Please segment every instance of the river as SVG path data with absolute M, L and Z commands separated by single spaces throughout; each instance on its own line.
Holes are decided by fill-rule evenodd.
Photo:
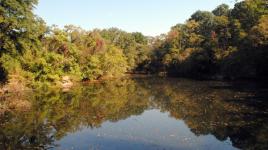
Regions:
M 170 150 L 180 149 L 191 150 L 197 149 L 201 150 L 264 149 L 268 149 L 268 88 L 264 84 L 252 82 L 232 82 L 210 81 L 198 81 L 185 79 L 165 78 L 150 78 L 133 78 L 121 79 L 77 86 L 68 91 L 62 91 L 59 89 L 45 89 L 18 96 L 15 98 L 24 99 L 30 102 L 31 106 L 26 110 L 18 110 L 6 113 L 0 117 L 0 150 L 30 149 L 81 150 Z

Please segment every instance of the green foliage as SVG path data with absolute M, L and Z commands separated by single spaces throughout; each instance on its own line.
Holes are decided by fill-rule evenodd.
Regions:
M 87 59 L 87 61 L 85 65 L 83 65 L 82 70 L 83 74 L 82 75 L 83 79 L 87 79 L 92 80 L 97 79 L 101 76 L 103 75 L 103 70 L 101 69 L 101 65 L 100 56 L 95 55 L 93 56 L 89 56 Z
M 267 0 L 246 0 L 236 4 L 234 8 L 231 12 L 231 16 L 236 19 L 237 19 L 242 23 L 242 27 L 247 30 L 249 30 L 258 22 L 259 18 L 263 15 L 268 14 L 267 4 Z
M 116 28 L 100 30 L 87 31 L 72 25 L 68 25 L 61 29 L 56 26 L 47 27 L 42 19 L 35 16 L 32 11 L 37 4 L 37 0 L 20 1 L 15 0 L 0 1 L 0 76 L 2 81 L 9 79 L 15 80 L 18 77 L 23 78 L 31 84 L 46 83 L 59 84 L 63 77 L 69 77 L 73 80 L 96 80 L 101 78 L 122 76 L 125 72 L 132 72 L 139 71 L 155 73 L 164 72 L 170 75 L 181 76 L 199 77 L 224 76 L 227 78 L 239 77 L 252 78 L 265 77 L 268 73 L 266 65 L 268 61 L 266 48 L 268 44 L 267 18 L 268 12 L 266 0 L 247 0 L 238 2 L 232 10 L 225 3 L 219 6 L 211 12 L 207 11 L 197 11 L 187 20 L 185 24 L 179 24 L 171 28 L 169 33 L 154 38 L 145 36 L 140 32 L 129 33 Z
M 164 37 L 164 40 L 160 41 L 154 49 L 154 55 L 150 63 L 151 71 L 166 72 L 169 74 L 177 76 L 184 76 L 198 78 L 210 78 L 215 76 L 219 76 L 227 78 L 267 78 L 268 72 L 266 65 L 268 61 L 267 49 L 268 43 L 268 34 L 267 30 L 268 26 L 267 17 L 267 1 L 261 0 L 246 0 L 237 3 L 233 9 L 229 9 L 229 6 L 224 3 L 211 12 L 205 11 L 196 11 L 185 24 L 180 24 L 172 27 L 170 32 Z
M 127 70 L 127 63 L 126 58 L 122 52 L 122 51 L 112 46 L 109 46 L 105 51 L 105 52 L 90 56 L 85 59 L 87 59 L 86 64 L 83 65 L 82 69 L 83 79 L 94 80 L 98 79 L 102 77 L 115 77 L 122 76 Z
M 103 71 L 105 76 L 112 77 L 120 76 L 127 71 L 128 67 L 127 66 L 127 59 L 124 55 L 122 51 L 112 46 L 110 48 L 109 46 L 105 53 L 101 54 L 100 58 L 101 64 L 101 68 Z
M 30 0 L 26 2 L 23 2 L 15 0 L 5 0 L 0 2 L 0 65 L 4 68 L 0 70 L 5 70 L 6 75 L 9 79 L 11 75 L 16 75 L 23 76 L 28 74 L 24 67 L 28 64 L 22 64 L 25 57 L 32 56 L 32 58 L 37 57 L 39 53 L 38 51 L 41 47 L 41 43 L 40 41 L 44 32 L 45 32 L 46 28 L 43 21 L 35 16 L 32 11 L 37 2 L 36 0 Z
M 224 4 L 220 5 L 215 9 L 211 12 L 216 16 L 228 16 L 230 11 L 229 6 L 227 4 Z
M 129 67 L 129 63 L 132 63 L 133 69 L 135 65 L 137 56 L 135 51 L 137 47 L 131 48 L 135 46 L 136 42 L 145 45 L 146 40 L 142 35 L 136 33 L 132 35 L 128 33 L 121 31 L 125 36 L 120 36 L 118 41 L 113 42 L 105 38 L 112 36 L 112 32 L 102 38 L 101 31 L 97 30 L 91 31 L 86 31 L 78 27 L 71 25 L 65 26 L 65 28 L 61 29 L 56 26 L 47 27 L 41 19 L 36 17 L 32 12 L 33 7 L 37 4 L 37 1 L 28 1 L 22 2 L 14 0 L 7 0 L 5 1 L 1 1 L 0 10 L 0 25 L 1 29 L 0 36 L 0 48 L 1 80 L 5 80 L 6 76 L 10 79 L 14 76 L 19 76 L 26 79 L 33 85 L 38 85 L 38 83 L 47 83 L 58 84 L 64 76 L 69 76 L 73 80 L 95 80 L 102 77 L 111 76 L 113 77 L 120 76 L 126 72 Z M 119 48 L 124 48 L 124 53 Z
M 268 45 L 268 15 L 263 15 L 259 20 L 257 24 L 250 30 L 249 38 L 251 42 L 251 44 L 255 46 L 256 47 L 258 47 L 264 45 Z
M 99 31 L 104 39 L 109 40 L 107 41 L 120 49 L 122 49 L 124 54 L 127 58 L 128 66 L 129 66 L 128 71 L 135 71 L 139 64 L 142 62 L 146 61 L 147 57 L 149 47 L 147 37 L 138 32 L 132 33 L 128 33 L 124 31 L 120 30 L 116 28 L 111 28 L 111 29 Z M 146 55 L 147 55 L 147 56 L 143 56 Z
M 139 32 L 134 32 L 136 33 L 132 33 L 132 35 L 134 38 L 136 43 L 143 44 L 147 44 L 148 42 L 147 38 L 141 33 Z

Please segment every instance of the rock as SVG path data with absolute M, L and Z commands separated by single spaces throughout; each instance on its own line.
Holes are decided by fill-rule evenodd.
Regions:
M 62 85 L 63 89 L 68 89 L 72 87 L 73 86 L 73 82 L 71 80 L 69 76 L 63 76 L 62 79 Z

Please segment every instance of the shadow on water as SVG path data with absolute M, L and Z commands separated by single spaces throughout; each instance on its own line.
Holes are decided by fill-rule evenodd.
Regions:
M 223 143 L 230 140 L 231 144 L 231 148 L 248 149 L 268 149 L 268 124 L 267 87 L 255 83 L 239 82 L 233 83 L 229 82 L 209 81 L 194 81 L 183 79 L 144 78 L 140 79 L 124 79 L 109 81 L 102 83 L 79 86 L 68 92 L 62 92 L 58 90 L 37 91 L 22 97 L 32 102 L 30 111 L 10 112 L 0 118 L 0 149 L 42 149 L 59 148 L 64 146 L 64 139 L 69 138 L 73 138 L 78 134 L 81 136 L 88 132 L 93 133 L 111 128 L 107 131 L 114 130 L 118 127 L 118 132 L 124 131 L 128 131 L 133 134 L 141 132 L 139 129 L 150 129 L 150 126 L 158 125 L 158 129 L 170 130 L 177 129 L 189 130 L 186 135 L 193 134 L 191 139 L 203 140 L 208 143 L 217 142 Z M 158 143 L 149 144 L 140 140 L 118 140 L 114 138 L 101 138 L 102 143 L 98 143 L 99 134 L 93 136 L 86 135 L 84 138 L 89 138 L 94 139 L 91 144 L 96 148 L 98 144 L 105 146 L 98 149 L 108 149 L 115 145 L 119 145 L 116 149 L 123 149 L 132 147 L 134 149 L 171 149 L 182 148 L 175 142 Z M 149 130 L 148 133 L 140 133 L 138 138 L 148 138 L 145 140 L 150 140 L 162 137 L 164 133 L 159 133 L 159 136 L 148 136 Z M 191 145 L 183 148 L 188 149 L 193 149 L 197 147 L 201 149 L 207 149 L 196 142 Z M 133 117 L 143 125 L 135 131 L 130 130 L 135 127 L 133 122 Z M 74 144 L 80 145 L 83 140 L 81 138 L 75 140 Z M 208 140 L 210 135 L 215 137 L 214 141 Z M 179 125 L 181 120 L 185 125 L 185 129 L 183 125 Z M 168 116 L 161 116 L 167 112 Z M 151 114 L 146 117 L 146 112 Z M 150 110 L 160 110 L 156 112 Z M 177 140 L 181 140 L 179 136 Z M 170 135 L 170 138 L 175 135 Z
M 247 105 L 250 107 L 255 107 L 259 110 L 267 110 L 268 106 L 268 99 L 267 101 L 268 95 L 268 88 L 267 83 L 253 82 L 232 82 L 228 84 L 230 85 L 218 86 L 213 86 L 209 87 L 211 88 L 219 90 L 230 90 L 234 91 L 238 93 L 245 93 L 239 97 L 236 97 L 225 100 L 226 101 L 238 103 L 240 103 L 243 105 Z

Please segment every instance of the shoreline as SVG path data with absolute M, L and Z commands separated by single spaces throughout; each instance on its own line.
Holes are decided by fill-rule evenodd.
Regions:
M 205 78 L 199 77 L 201 78 L 194 78 L 186 76 L 165 75 L 157 74 L 141 73 L 133 72 L 135 73 L 127 72 L 129 73 L 125 73 L 123 76 L 117 77 L 103 77 L 97 80 L 74 81 L 67 76 L 63 76 L 62 78 L 63 78 L 61 82 L 56 83 L 56 84 L 49 87 L 50 88 L 66 89 L 70 89 L 76 86 L 81 84 L 82 85 L 93 84 L 100 83 L 111 80 L 121 79 L 134 78 L 132 79 L 139 78 L 146 78 L 150 77 L 157 78 L 171 78 L 180 79 L 180 78 L 192 80 L 201 81 L 212 81 L 233 82 L 260 82 L 267 83 L 268 81 L 267 79 L 249 78 L 228 78 L 221 76 L 212 76 Z M 6 84 L 2 84 L 0 88 L 0 97 L 5 95 L 9 93 L 17 93 L 33 91 L 36 89 L 23 85 L 25 83 L 19 83 L 21 84 L 15 83 L 8 83 Z

